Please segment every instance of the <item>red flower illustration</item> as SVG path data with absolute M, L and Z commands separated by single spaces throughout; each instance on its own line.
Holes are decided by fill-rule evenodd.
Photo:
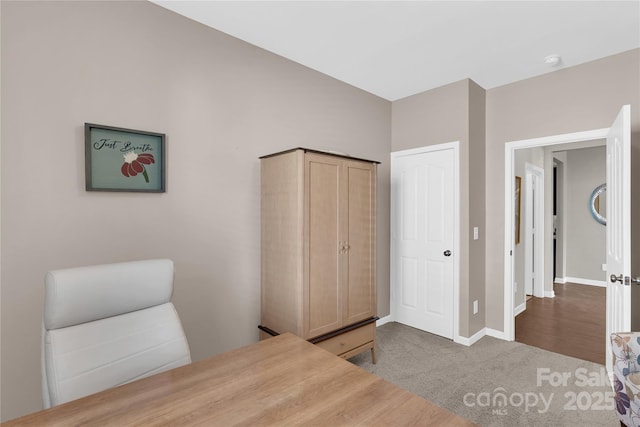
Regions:
M 152 154 L 147 153 L 137 154 L 133 151 L 130 151 L 124 154 L 124 159 L 125 163 L 122 165 L 121 170 L 122 174 L 126 177 L 131 177 L 135 176 L 140 173 L 142 173 L 145 180 L 148 184 L 149 180 L 148 175 L 144 165 L 147 165 L 155 163 L 155 160 Z

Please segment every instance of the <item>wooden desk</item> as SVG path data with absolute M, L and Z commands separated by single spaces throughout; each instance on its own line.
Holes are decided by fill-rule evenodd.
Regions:
M 109 425 L 117 426 L 148 425 L 220 425 L 224 426 L 241 425 L 319 425 L 323 426 L 356 425 L 368 426 L 381 425 L 398 426 L 409 425 L 468 426 L 472 423 L 415 395 L 401 389 L 291 334 L 284 334 L 267 340 L 108 390 L 4 423 L 5 426 L 30 425 L 64 426 Z

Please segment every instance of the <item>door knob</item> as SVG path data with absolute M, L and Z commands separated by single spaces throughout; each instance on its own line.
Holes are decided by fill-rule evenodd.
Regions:
M 623 275 L 621 274 L 618 276 L 614 275 L 616 274 L 611 274 L 610 279 L 611 283 L 615 283 L 618 282 L 623 283 Z
M 614 283 L 618 282 L 623 283 L 626 285 L 630 285 L 632 283 L 640 285 L 640 277 L 632 277 L 626 276 L 625 278 L 622 274 L 618 276 L 617 277 L 614 273 L 610 276 L 610 280 L 613 284 Z
M 447 257 L 451 256 L 451 251 L 449 250 L 445 250 L 443 254 L 445 254 L 443 255 Z

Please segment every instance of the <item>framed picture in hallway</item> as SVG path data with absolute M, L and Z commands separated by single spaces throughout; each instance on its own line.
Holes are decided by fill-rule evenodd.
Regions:
M 514 232 L 515 240 L 515 244 L 520 244 L 520 222 L 521 200 L 521 177 L 515 175 L 514 208 L 515 216 L 514 225 L 515 229 Z
M 165 134 L 85 123 L 85 178 L 87 191 L 140 192 L 165 192 Z

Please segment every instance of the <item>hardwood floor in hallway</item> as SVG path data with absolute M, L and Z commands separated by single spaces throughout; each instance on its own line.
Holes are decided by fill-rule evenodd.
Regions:
M 606 287 L 601 287 L 569 283 L 562 284 L 554 283 L 555 298 L 533 298 L 527 301 L 527 310 L 516 317 L 516 341 L 557 353 L 601 364 L 605 364 L 606 304 Z

